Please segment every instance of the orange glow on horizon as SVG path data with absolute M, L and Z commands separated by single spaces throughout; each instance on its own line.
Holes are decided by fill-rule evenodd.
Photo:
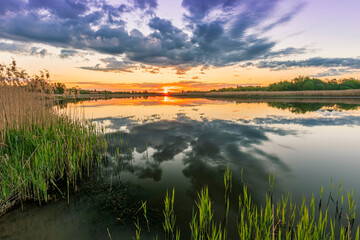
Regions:
M 163 94 L 167 95 L 169 92 L 168 88 L 167 87 L 163 87 Z
M 194 68 L 181 75 L 177 75 L 172 68 L 161 68 L 158 74 L 154 74 L 150 73 L 141 68 L 129 73 L 122 73 L 108 72 L 85 70 L 80 67 L 86 63 L 79 63 L 77 59 L 60 60 L 56 58 L 48 57 L 42 58 L 30 56 L 21 56 L 21 58 L 15 58 L 19 67 L 26 70 L 30 75 L 37 74 L 40 69 L 49 69 L 51 81 L 63 83 L 69 88 L 77 87 L 83 89 L 93 90 L 122 91 L 144 91 L 160 93 L 164 93 L 165 86 L 169 92 L 194 91 L 205 91 L 242 85 L 265 86 L 272 83 L 292 79 L 299 76 L 310 76 L 326 70 L 326 68 L 319 68 L 313 67 L 305 68 L 291 69 L 284 71 L 271 71 L 267 69 L 247 68 L 232 67 L 232 66 L 202 70 L 199 66 Z M 9 53 L 1 52 L 0 55 L 3 62 L 8 63 L 12 61 L 13 54 Z M 101 55 L 94 55 L 86 65 L 93 65 L 97 63 L 97 58 L 101 58 Z M 351 72 L 337 77 L 337 79 L 354 77 L 355 72 Z M 327 76 L 320 79 L 326 80 Z

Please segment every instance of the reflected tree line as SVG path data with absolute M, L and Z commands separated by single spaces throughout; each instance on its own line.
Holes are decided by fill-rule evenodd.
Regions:
M 288 103 L 276 102 L 268 102 L 268 106 L 273 107 L 278 109 L 287 110 L 293 113 L 300 114 L 304 114 L 308 112 L 314 112 L 324 108 L 328 108 L 327 110 L 331 111 L 334 110 L 338 111 L 349 110 L 355 110 L 359 108 L 360 104 L 356 104 L 334 103 L 312 103 L 292 102 Z

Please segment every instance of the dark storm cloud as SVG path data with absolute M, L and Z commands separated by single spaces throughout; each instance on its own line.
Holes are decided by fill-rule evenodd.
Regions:
M 353 69 L 360 69 L 360 58 L 323 58 L 317 57 L 315 58 L 311 58 L 306 60 L 282 61 L 261 61 L 257 63 L 250 62 L 243 65 L 243 67 L 252 66 L 259 68 L 266 68 L 271 69 L 276 71 L 280 70 L 284 70 L 297 68 L 312 67 L 332 67 L 330 68 L 339 67 L 345 67 Z
M 280 0 L 272 1 L 258 0 L 254 1 L 244 0 L 208 0 L 192 1 L 184 0 L 182 4 L 190 13 L 186 16 L 187 31 L 174 26 L 171 21 L 157 17 L 154 12 L 158 5 L 157 0 L 133 0 L 116 7 L 101 0 L 76 1 L 72 0 L 31 0 L 14 5 L 12 1 L 5 0 L 0 14 L 0 38 L 29 42 L 43 43 L 67 49 L 82 50 L 89 50 L 121 57 L 121 60 L 102 60 L 103 66 L 87 66 L 82 69 L 102 71 L 131 71 L 128 67 L 151 65 L 157 67 L 173 67 L 179 74 L 183 74 L 193 67 L 200 66 L 206 68 L 210 66 L 220 67 L 238 64 L 240 62 L 282 56 L 305 51 L 292 48 L 274 51 L 273 48 L 277 42 L 261 36 L 262 32 L 249 34 L 249 30 L 271 17 L 273 11 L 278 5 Z M 123 13 L 135 12 L 151 17 L 148 24 L 151 30 L 150 34 L 146 35 L 136 29 L 128 29 Z M 298 7 L 272 24 L 272 28 L 287 21 L 299 11 Z M 215 10 L 224 12 L 217 17 L 207 18 Z M 70 53 L 65 53 L 59 57 L 68 57 Z

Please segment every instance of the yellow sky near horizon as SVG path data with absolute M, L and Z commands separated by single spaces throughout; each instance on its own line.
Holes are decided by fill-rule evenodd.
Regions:
M 84 89 L 91 89 L 117 91 L 153 91 L 162 92 L 164 88 L 174 92 L 184 90 L 208 90 L 239 85 L 259 85 L 263 86 L 272 83 L 285 80 L 290 80 L 300 75 L 307 76 L 315 74 L 322 71 L 322 69 L 316 68 L 299 68 L 291 70 L 279 71 L 274 71 L 252 67 L 244 68 L 233 66 L 217 68 L 213 67 L 202 71 L 200 68 L 194 68 L 188 71 L 183 75 L 177 75 L 176 70 L 169 68 L 161 68 L 158 74 L 149 73 L 146 69 L 138 69 L 131 73 L 123 72 L 118 73 L 87 70 L 79 68 L 82 66 L 91 64 L 80 59 L 61 59 L 54 57 L 40 57 L 26 56 L 0 52 L 1 61 L 6 64 L 15 59 L 20 67 L 26 70 L 31 74 L 35 74 L 44 68 L 50 71 L 51 81 L 65 83 L 69 88 L 78 87 Z M 356 77 L 356 74 L 347 74 L 340 77 Z

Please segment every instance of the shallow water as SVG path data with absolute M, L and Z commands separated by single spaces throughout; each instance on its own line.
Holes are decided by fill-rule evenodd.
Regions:
M 161 227 L 161 215 L 163 199 L 167 189 L 175 187 L 176 195 L 175 202 L 178 222 L 185 236 L 189 233 L 188 225 L 191 215 L 191 210 L 197 197 L 197 192 L 205 185 L 209 186 L 210 196 L 215 203 L 216 219 L 223 219 L 224 201 L 223 172 L 228 165 L 233 172 L 233 198 L 230 218 L 234 220 L 236 216 L 236 199 L 242 187 L 242 180 L 248 185 L 249 190 L 256 202 L 261 203 L 269 190 L 268 181 L 269 174 L 274 174 L 276 179 L 274 193 L 276 199 L 289 191 L 297 202 L 303 196 L 320 195 L 321 185 L 329 193 L 331 178 L 333 184 L 338 184 L 341 179 L 345 191 L 353 189 L 356 199 L 360 199 L 360 147 L 360 102 L 333 103 L 310 101 L 291 102 L 278 100 L 271 102 L 237 102 L 233 100 L 219 100 L 161 97 L 88 101 L 68 104 L 66 109 L 71 112 L 79 106 L 85 117 L 105 127 L 108 144 L 108 162 L 103 168 L 103 177 L 102 184 L 94 184 L 93 188 L 99 188 L 99 192 L 85 191 L 72 197 L 70 207 L 64 199 L 39 208 L 36 204 L 26 204 L 25 210 L 17 209 L 0 218 L 0 239 L 108 239 L 107 227 L 113 239 L 130 239 L 135 233 L 133 221 L 136 211 L 129 211 L 127 216 L 121 212 L 124 208 L 123 203 L 132 204 L 134 209 L 141 206 L 141 201 L 147 201 L 152 210 L 151 223 L 152 232 Z M 116 154 L 117 149 L 126 151 L 120 159 Z M 128 184 L 128 191 L 124 193 L 120 184 Z M 128 200 L 121 199 L 129 195 Z M 143 216 L 137 213 L 138 218 Z M 229 226 L 234 230 L 235 226 Z

